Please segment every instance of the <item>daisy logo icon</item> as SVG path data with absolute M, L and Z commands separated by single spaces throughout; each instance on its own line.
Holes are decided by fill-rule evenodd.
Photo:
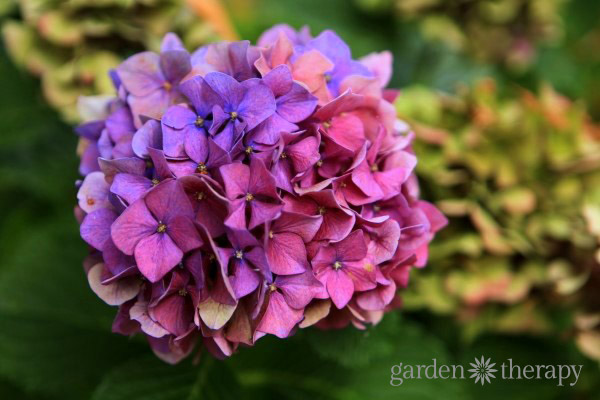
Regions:
M 495 378 L 497 377 L 493 374 L 499 370 L 493 368 L 497 363 L 492 363 L 490 357 L 486 360 L 483 355 L 480 359 L 475 358 L 475 362 L 469 364 L 473 367 L 467 371 L 472 373 L 471 378 L 475 378 L 475 382 L 476 384 L 480 382 L 482 386 L 486 383 L 491 383 L 490 378 Z

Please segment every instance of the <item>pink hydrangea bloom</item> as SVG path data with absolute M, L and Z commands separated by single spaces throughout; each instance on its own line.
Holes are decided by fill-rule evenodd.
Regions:
M 407 285 L 410 268 L 425 266 L 429 242 L 447 220 L 434 206 L 421 200 L 414 171 L 417 160 L 411 148 L 412 134 L 396 117 L 387 85 L 391 74 L 391 55 L 387 52 L 369 55 L 361 60 L 352 59 L 349 48 L 334 32 L 326 31 L 313 38 L 306 28 L 298 33 L 288 26 L 276 26 L 261 37 L 256 47 L 247 42 L 215 43 L 188 53 L 173 34 L 166 35 L 160 54 L 147 52 L 132 56 L 111 73 L 118 96 L 108 104 L 105 118 L 78 126 L 77 133 L 85 139 L 80 171 L 84 176 L 78 195 L 82 238 L 92 247 L 86 268 L 91 289 L 108 304 L 120 307 L 112 328 L 123 335 L 144 334 L 158 357 L 173 364 L 202 347 L 217 357 L 231 356 L 241 344 L 250 346 L 266 334 L 284 338 L 311 325 L 325 329 L 353 325 L 360 330 L 379 321 L 384 313 L 400 306 L 399 290 Z

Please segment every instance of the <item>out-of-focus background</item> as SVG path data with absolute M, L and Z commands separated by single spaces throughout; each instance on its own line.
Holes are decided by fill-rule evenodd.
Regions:
M 2 37 L 0 64 L 0 398 L 5 399 L 301 399 L 475 399 L 484 396 L 489 399 L 600 399 L 600 2 L 596 0 L 38 0 L 4 0 L 0 2 Z M 175 30 L 191 49 L 219 38 L 256 40 L 262 31 L 277 23 L 310 27 L 313 34 L 332 28 L 351 46 L 354 57 L 388 49 L 395 55 L 392 86 L 402 89 L 396 105 L 400 117 L 414 126 L 423 198 L 435 203 L 449 216 L 450 224 L 432 244 L 429 266 L 412 274 L 401 312 L 388 315 L 379 326 L 363 332 L 350 328 L 340 332 L 305 331 L 286 341 L 269 338 L 221 363 L 203 356 L 197 366 L 188 361 L 172 368 L 155 359 L 143 342 L 109 333 L 114 311 L 90 292 L 81 264 L 86 251 L 72 213 L 77 175 L 76 138 L 71 129 L 77 121 L 77 98 L 81 95 L 112 94 L 106 71 L 134 52 L 157 47 L 162 34 Z M 468 380 L 407 380 L 401 387 L 390 387 L 390 368 L 397 364 L 466 364 L 483 355 L 499 362 L 510 358 L 520 365 L 584 365 L 577 385 L 557 387 L 554 380 L 494 380 L 491 385 L 479 386 Z

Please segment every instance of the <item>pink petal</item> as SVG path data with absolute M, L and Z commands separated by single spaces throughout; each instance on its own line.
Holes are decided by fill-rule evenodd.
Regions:
M 267 258 L 272 272 L 279 275 L 289 275 L 301 273 L 307 270 L 309 266 L 307 258 L 306 249 L 303 241 L 300 236 L 292 233 L 284 233 L 273 234 L 273 238 L 269 240 L 266 249 Z
M 151 215 L 142 198 L 132 204 L 116 219 L 111 228 L 111 236 L 116 246 L 127 255 L 132 255 L 137 244 L 140 240 L 156 232 L 159 223 Z
M 311 271 L 307 271 L 301 274 L 290 276 L 278 276 L 275 283 L 277 288 L 279 288 L 283 294 L 287 303 L 292 307 L 298 309 L 306 307 L 321 289 L 322 287 L 321 283 L 316 279 Z
M 319 215 L 310 216 L 291 212 L 283 212 L 281 216 L 277 219 L 271 228 L 272 232 L 280 233 L 285 232 L 293 233 L 301 237 L 304 242 L 306 243 L 312 240 L 319 229 L 321 224 L 322 217 Z
M 330 269 L 326 274 L 325 283 L 326 281 L 326 287 L 331 299 L 338 309 L 344 308 L 351 298 L 354 292 L 354 286 L 352 280 L 343 271 Z
M 166 233 L 155 233 L 145 238 L 144 238 L 136 245 L 134 255 L 140 271 L 150 282 L 157 282 L 162 278 L 180 262 L 183 256 L 183 253 Z
M 268 203 L 256 200 L 250 201 L 251 215 L 250 222 L 248 228 L 253 229 L 257 226 L 271 220 L 275 219 L 281 211 L 283 206 L 279 204 Z
M 268 305 L 266 311 L 257 327 L 258 331 L 272 334 L 280 338 L 286 338 L 294 327 L 303 319 L 303 310 L 292 309 L 286 302 L 283 296 L 279 292 L 274 292 L 270 295 Z

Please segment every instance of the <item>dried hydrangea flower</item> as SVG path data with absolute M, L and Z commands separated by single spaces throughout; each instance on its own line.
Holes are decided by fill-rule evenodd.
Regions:
M 188 54 L 173 35 L 166 36 L 161 54 L 147 53 L 133 56 L 116 69 L 114 82 L 119 96 L 108 105 L 109 115 L 78 127 L 78 133 L 90 143 L 82 153 L 81 171 L 85 176 L 78 195 L 82 215 L 81 236 L 91 247 L 88 277 L 92 288 L 107 303 L 120 306 L 112 329 L 123 334 L 144 333 L 157 356 L 174 363 L 193 352 L 197 343 L 217 357 L 228 357 L 242 344 L 251 345 L 268 333 L 283 338 L 304 327 L 337 328 L 351 324 L 360 329 L 378 322 L 385 312 L 401 306 L 397 289 L 406 287 L 410 268 L 426 264 L 428 244 L 446 220 L 432 205 L 420 200 L 414 169 L 417 161 L 411 149 L 412 134 L 397 117 L 389 101 L 396 95 L 384 89 L 391 74 L 390 53 L 373 54 L 363 61 L 352 59 L 347 45 L 330 30 L 313 39 L 306 28 L 299 33 L 286 26 L 278 26 L 262 35 L 259 48 L 246 42 L 214 43 Z

